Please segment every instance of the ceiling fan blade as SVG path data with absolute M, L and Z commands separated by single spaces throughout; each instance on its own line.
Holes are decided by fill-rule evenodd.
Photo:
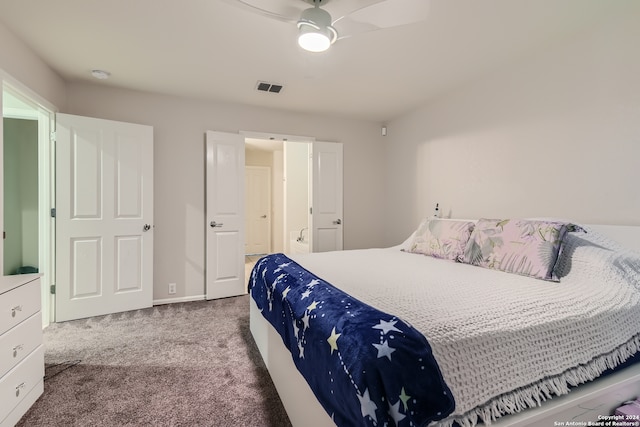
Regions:
M 383 0 L 363 7 L 335 20 L 333 24 L 339 32 L 340 38 L 349 37 L 360 33 L 410 24 L 426 20 L 429 8 L 429 0 Z
M 308 5 L 301 1 L 281 0 L 222 0 L 227 3 L 240 8 L 254 12 L 267 17 L 286 22 L 297 22 L 301 13 Z
M 332 15 L 334 22 L 350 14 L 362 9 L 367 8 L 376 4 L 384 2 L 386 0 L 332 0 L 321 6 L 321 7 Z

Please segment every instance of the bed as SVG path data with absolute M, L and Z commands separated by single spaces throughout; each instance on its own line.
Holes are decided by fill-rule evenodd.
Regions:
M 508 263 L 510 271 L 495 269 L 495 254 L 485 257 L 486 264 L 468 248 L 484 222 L 472 222 L 466 241 L 457 240 L 458 247 L 416 239 L 425 225 L 424 221 L 413 236 L 398 247 L 289 256 L 274 254 L 259 260 L 251 275 L 251 331 L 288 414 L 294 426 L 369 425 L 397 425 L 472 426 L 477 424 L 554 426 L 601 420 L 626 400 L 640 395 L 640 363 L 636 363 L 640 346 L 640 227 L 579 225 L 563 229 L 552 270 L 542 274 L 516 256 Z M 374 332 L 366 340 L 380 339 L 361 346 L 369 349 L 374 361 L 366 361 L 344 326 L 353 320 L 335 316 L 370 312 L 373 324 L 351 328 Z M 316 299 L 327 307 L 333 299 L 344 306 L 334 314 L 311 305 Z M 385 373 L 371 367 L 393 362 L 410 370 Z M 339 395 L 340 389 L 353 387 L 355 398 Z M 551 221 L 523 220 L 527 227 Z M 333 322 L 320 328 L 325 311 Z M 302 309 L 290 305 L 290 300 L 303 301 Z M 313 336 L 309 324 L 317 328 L 322 339 Z M 497 220 L 489 220 L 491 227 L 506 227 Z M 294 283 L 303 283 L 296 295 Z M 418 331 L 422 336 L 412 336 L 409 329 Z M 346 359 L 349 353 L 355 354 L 353 362 Z M 436 394 L 421 396 L 425 389 Z M 402 346 L 400 339 L 413 339 Z M 405 355 L 404 349 L 419 353 Z

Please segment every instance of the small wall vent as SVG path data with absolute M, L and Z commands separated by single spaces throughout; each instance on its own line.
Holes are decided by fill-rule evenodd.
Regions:
M 283 88 L 283 86 L 278 84 L 270 83 L 266 82 L 258 81 L 256 87 L 257 90 L 260 91 L 275 93 L 279 93 Z

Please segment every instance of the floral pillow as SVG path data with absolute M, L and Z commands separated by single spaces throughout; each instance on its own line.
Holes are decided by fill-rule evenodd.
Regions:
M 545 280 L 559 281 L 555 268 L 561 252 L 565 236 L 567 232 L 582 230 L 581 228 L 572 224 L 563 222 L 514 219 L 480 219 L 477 223 L 465 249 L 464 254 L 458 261 L 474 265 L 532 277 Z
M 454 260 L 463 255 L 466 245 L 474 226 L 474 222 L 445 220 L 433 218 L 425 218 L 416 231 L 407 251 L 413 253 L 418 253 L 443 259 Z

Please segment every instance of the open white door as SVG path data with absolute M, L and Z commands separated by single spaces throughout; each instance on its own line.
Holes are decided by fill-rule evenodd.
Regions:
M 152 306 L 153 286 L 153 128 L 148 126 L 61 114 L 56 115 L 56 322 L 143 308 Z
M 312 210 L 311 214 L 312 232 L 312 244 L 313 252 L 321 252 L 343 250 L 343 147 L 341 143 L 318 142 L 312 142 Z
M 207 131 L 206 136 L 206 299 L 212 299 L 240 295 L 246 293 L 244 261 L 245 235 L 244 224 L 244 199 L 245 143 L 243 135 Z

